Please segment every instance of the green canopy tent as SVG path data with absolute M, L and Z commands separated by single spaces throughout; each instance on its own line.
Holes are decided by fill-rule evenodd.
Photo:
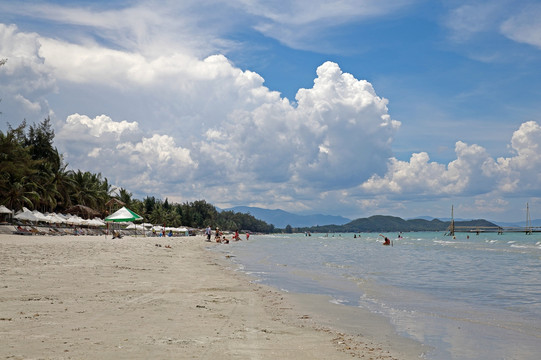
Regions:
M 122 208 L 118 210 L 114 213 L 104 219 L 106 223 L 107 222 L 117 223 L 122 222 L 132 222 L 134 221 L 143 220 L 143 218 L 134 212 L 125 207 L 122 207 Z

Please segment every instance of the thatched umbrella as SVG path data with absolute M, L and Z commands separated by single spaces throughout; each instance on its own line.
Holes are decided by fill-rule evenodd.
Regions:
M 111 198 L 105 205 L 109 208 L 109 212 L 108 215 L 111 214 L 118 209 L 125 206 L 126 204 L 120 200 L 116 198 Z
M 4 222 L 4 220 L 7 216 L 12 217 L 13 215 L 13 211 L 9 209 L 3 205 L 0 205 L 0 218 L 2 219 L 1 222 Z
M 66 210 L 67 213 L 76 215 L 83 216 L 88 219 L 95 217 L 100 215 L 101 214 L 97 211 L 87 206 L 81 205 L 75 205 Z

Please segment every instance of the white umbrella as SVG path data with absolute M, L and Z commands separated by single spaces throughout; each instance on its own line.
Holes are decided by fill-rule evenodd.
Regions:
M 33 210 L 32 212 L 36 218 L 39 220 L 37 221 L 47 222 L 48 220 L 48 218 L 43 214 L 37 210 Z
M 96 218 L 92 219 L 92 220 L 95 226 L 104 226 L 106 225 L 104 221 L 102 219 L 98 218 Z
M 66 220 L 60 216 L 55 213 L 50 213 L 47 215 L 46 216 L 48 220 L 46 221 L 50 223 L 55 223 L 59 224 L 60 223 L 64 223 Z
M 23 207 L 23 210 L 17 213 L 14 217 L 15 218 L 19 220 L 32 221 L 38 221 L 37 217 L 29 210 L 27 208 Z
M 11 214 L 12 212 L 13 211 L 9 209 L 3 205 L 0 205 L 0 214 Z
M 65 221 L 69 224 L 74 225 L 82 225 L 84 220 L 77 216 L 71 216 Z

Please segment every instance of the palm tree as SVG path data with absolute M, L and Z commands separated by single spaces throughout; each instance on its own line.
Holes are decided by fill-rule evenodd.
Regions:
M 26 177 L 22 177 L 20 181 L 18 181 L 11 183 L 9 189 L 5 194 L 2 201 L 6 206 L 12 209 L 20 209 L 24 206 L 29 206 L 27 207 L 33 208 L 35 201 L 39 200 L 39 195 L 37 191 L 38 185 Z
M 43 211 L 45 210 L 50 211 L 56 208 L 59 195 L 56 185 L 54 182 L 55 175 L 51 170 L 39 172 L 35 177 L 35 181 L 38 185 L 36 190 L 39 196 L 35 201 L 34 206 L 35 208 Z M 47 164 L 46 169 L 51 165 Z
M 56 202 L 59 210 L 64 210 L 72 206 L 71 198 L 70 194 L 74 193 L 77 185 L 73 177 L 73 170 L 66 170 L 68 164 L 64 164 L 62 163 L 58 171 L 54 175 L 52 182 L 55 184 L 57 197 Z
M 115 197 L 122 202 L 127 206 L 129 207 L 131 205 L 132 199 L 132 195 L 134 194 L 130 193 L 127 189 L 121 187 L 118 192 L 118 196 Z

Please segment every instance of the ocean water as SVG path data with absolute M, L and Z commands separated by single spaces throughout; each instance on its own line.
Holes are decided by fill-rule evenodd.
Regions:
M 500 235 L 493 233 L 470 234 L 457 232 L 456 239 L 437 232 L 417 232 L 398 234 L 385 233 L 393 242 L 393 246 L 381 246 L 382 238 L 376 233 L 364 233 L 355 239 L 353 234 L 300 234 L 251 236 L 249 240 L 218 246 L 217 251 L 227 252 L 240 269 L 253 276 L 258 281 L 288 292 L 322 294 L 330 296 L 330 301 L 340 305 L 362 307 L 389 319 L 399 334 L 418 341 L 430 349 L 424 356 L 428 359 L 474 359 L 478 360 L 509 359 L 541 359 L 541 234 L 507 233 Z

